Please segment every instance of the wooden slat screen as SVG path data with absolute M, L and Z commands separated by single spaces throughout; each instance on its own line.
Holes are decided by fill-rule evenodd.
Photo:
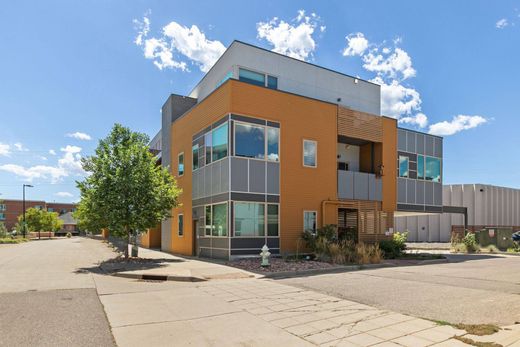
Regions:
M 343 107 L 338 106 L 338 135 L 352 138 L 361 139 L 373 142 L 383 142 L 383 124 L 381 116 L 374 115 L 357 111 Z

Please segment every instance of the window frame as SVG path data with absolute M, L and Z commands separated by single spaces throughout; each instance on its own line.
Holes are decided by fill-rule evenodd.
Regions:
M 249 160 L 267 161 L 274 163 L 281 163 L 281 154 L 280 156 L 281 148 L 281 143 L 280 139 L 281 135 L 281 127 L 274 127 L 266 125 L 259 124 L 246 122 L 245 121 L 233 120 L 233 157 L 241 158 Z M 236 138 L 237 131 L 236 130 L 237 124 L 238 124 L 263 128 L 264 134 L 264 158 L 255 158 L 237 155 L 236 147 L 237 143 Z M 278 161 L 268 159 L 268 129 L 278 129 Z
M 318 211 L 316 210 L 304 210 L 303 213 L 303 232 L 306 232 L 305 225 L 306 218 L 305 218 L 307 213 L 314 213 L 315 217 L 315 230 L 314 230 L 310 232 L 314 235 L 316 235 L 318 227 Z
M 226 121 L 216 127 L 211 129 L 208 133 L 210 133 L 212 142 L 211 145 L 211 159 L 210 163 L 206 163 L 205 165 L 209 165 L 209 164 L 217 162 L 226 158 L 230 156 L 229 153 L 230 153 L 229 148 L 230 150 L 229 141 L 230 143 L 229 132 L 229 115 L 228 113 Z M 219 129 L 227 124 L 226 141 L 226 155 L 223 157 L 216 160 L 213 160 L 214 150 L 213 151 L 214 143 L 214 139 L 213 132 Z M 206 143 L 204 146 L 204 152 L 206 149 Z M 206 133 L 202 136 L 205 137 Z
M 443 179 L 442 170 L 442 158 L 431 156 L 426 156 L 425 154 L 424 159 L 424 176 L 423 180 L 426 181 L 436 183 L 442 183 L 442 177 Z M 426 166 L 427 158 L 434 159 L 439 161 L 439 181 L 430 180 L 426 179 Z
M 251 201 L 233 200 L 233 214 L 232 218 L 233 228 L 233 236 L 229 237 L 238 238 L 279 238 L 280 236 L 281 225 L 280 212 L 280 202 L 257 202 Z M 251 203 L 260 204 L 264 205 L 264 236 L 236 236 L 235 231 L 235 222 L 236 214 L 234 210 L 236 203 Z M 277 206 L 278 216 L 278 234 L 275 236 L 268 236 L 268 205 L 273 205 Z
M 306 139 L 304 138 L 302 142 L 302 161 L 303 167 L 312 168 L 317 168 L 318 166 L 318 141 L 314 140 Z M 314 166 L 305 164 L 305 143 L 307 142 L 316 144 L 315 145 Z
M 278 88 L 278 84 L 279 76 L 265 72 L 257 70 L 242 66 L 238 66 L 237 76 L 237 80 L 241 81 L 240 78 L 240 69 L 259 74 L 264 75 L 264 87 L 265 87 L 272 90 L 279 90 Z M 276 80 L 276 89 L 274 88 L 269 87 L 269 85 L 268 81 L 269 77 L 275 78 Z M 252 83 L 245 81 L 241 80 L 243 81 L 241 82 L 248 83 L 255 85 L 260 86 L 262 85 Z
M 192 146 L 192 151 L 191 149 L 192 159 L 192 171 L 195 171 L 201 168 L 199 161 L 200 159 L 199 151 L 199 147 L 200 147 L 198 143 L 197 143 L 193 145 Z M 195 146 L 197 149 L 197 167 L 195 167 L 195 163 L 194 150 Z
M 220 203 L 210 204 L 204 205 L 204 237 L 207 238 L 211 237 L 212 238 L 228 238 L 230 237 L 229 208 L 229 201 L 225 201 Z M 217 236 L 213 235 L 214 213 L 214 206 L 216 205 L 226 205 L 226 235 L 222 236 Z M 210 213 L 211 215 L 210 220 L 211 224 L 207 226 L 207 221 L 206 216 L 207 210 L 205 210 L 209 207 L 210 209 Z M 207 233 L 209 228 L 209 234 Z
M 177 216 L 177 225 L 178 237 L 183 237 L 184 235 L 184 215 L 183 213 L 179 213 Z M 182 224 L 181 222 L 182 219 Z
M 184 152 L 180 152 L 178 155 L 178 170 L 177 168 L 178 173 L 178 177 L 180 177 L 184 176 L 185 168 L 185 159 Z M 182 166 L 183 164 L 182 174 L 180 171 L 180 159 L 182 156 Z

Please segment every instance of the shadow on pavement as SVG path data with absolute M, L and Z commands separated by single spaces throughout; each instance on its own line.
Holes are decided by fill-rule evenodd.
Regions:
M 168 266 L 169 263 L 181 263 L 186 261 L 182 259 L 160 258 L 149 259 L 145 258 L 132 258 L 126 259 L 123 257 L 117 257 L 102 262 L 95 266 L 79 268 L 74 271 L 74 273 L 79 274 L 89 273 L 104 274 L 110 275 L 116 272 L 129 271 L 154 269 Z

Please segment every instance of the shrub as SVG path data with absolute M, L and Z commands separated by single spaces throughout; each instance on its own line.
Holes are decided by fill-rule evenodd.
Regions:
M 473 232 L 468 232 L 462 240 L 462 242 L 465 246 L 468 253 L 472 253 L 476 252 L 480 250 L 480 248 L 476 240 L 476 236 Z
M 485 246 L 485 250 L 489 253 L 498 253 L 499 251 L 499 249 L 494 245 L 490 245 L 486 247 Z
M 382 252 L 378 244 L 371 245 L 363 243 L 356 244 L 356 253 L 357 263 L 362 264 L 375 264 L 380 263 L 382 256 Z
M 392 236 L 392 240 L 383 240 L 379 242 L 379 247 L 383 254 L 385 258 L 392 259 L 400 257 L 404 252 L 406 248 L 406 242 L 408 234 L 407 232 L 399 233 L 401 232 L 395 232 Z
M 67 232 L 66 236 L 67 238 L 71 238 L 72 236 L 71 232 Z
M 3 222 L 0 222 L 0 238 L 6 238 L 8 235 L 8 231 Z

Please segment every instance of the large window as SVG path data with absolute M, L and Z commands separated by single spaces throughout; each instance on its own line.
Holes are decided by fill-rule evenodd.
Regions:
M 441 180 L 441 163 L 439 158 L 427 157 L 426 156 L 425 167 L 425 179 L 431 181 L 436 182 L 440 182 Z
M 212 130 L 212 162 L 223 158 L 227 156 L 228 148 L 228 122 L 222 125 L 217 128 Z
M 279 161 L 279 129 L 277 128 L 260 125 L 251 124 L 247 123 L 235 122 L 234 139 L 235 137 L 235 155 L 241 157 L 260 159 L 266 159 L 270 161 Z
M 270 88 L 271 89 L 277 89 L 278 83 L 278 78 L 264 73 L 255 72 L 244 68 L 239 68 L 239 80 L 242 81 L 253 84 Z
M 418 155 L 417 158 L 417 178 L 420 179 L 424 179 L 424 156 L 422 155 Z
M 183 236 L 184 232 L 183 230 L 184 222 L 183 214 L 179 214 L 178 217 L 178 234 L 179 236 Z
M 178 156 L 178 176 L 182 176 L 184 173 L 184 153 L 180 153 Z
M 252 158 L 263 159 L 265 155 L 265 128 L 262 126 L 253 125 L 241 123 L 236 123 L 235 128 L 235 155 L 238 156 Z
M 220 203 L 222 204 L 209 205 L 205 207 L 205 236 L 224 237 L 228 235 L 227 228 L 227 203 Z
M 265 236 L 265 204 L 259 203 L 248 203 L 236 202 L 234 205 L 234 236 L 246 236 L 250 237 L 259 236 Z
M 315 211 L 304 211 L 304 231 L 313 232 L 311 233 L 316 233 L 317 225 L 317 212 Z
M 192 147 L 192 170 L 197 170 L 199 167 L 199 146 L 200 145 L 196 144 Z
M 204 138 L 205 146 L 205 161 L 206 165 L 210 163 L 211 163 L 212 154 L 212 133 L 210 132 L 206 134 L 205 134 Z
M 305 140 L 303 142 L 303 165 L 307 167 L 317 167 L 317 141 Z
M 399 176 L 402 177 L 409 177 L 409 158 L 406 156 L 399 156 Z

